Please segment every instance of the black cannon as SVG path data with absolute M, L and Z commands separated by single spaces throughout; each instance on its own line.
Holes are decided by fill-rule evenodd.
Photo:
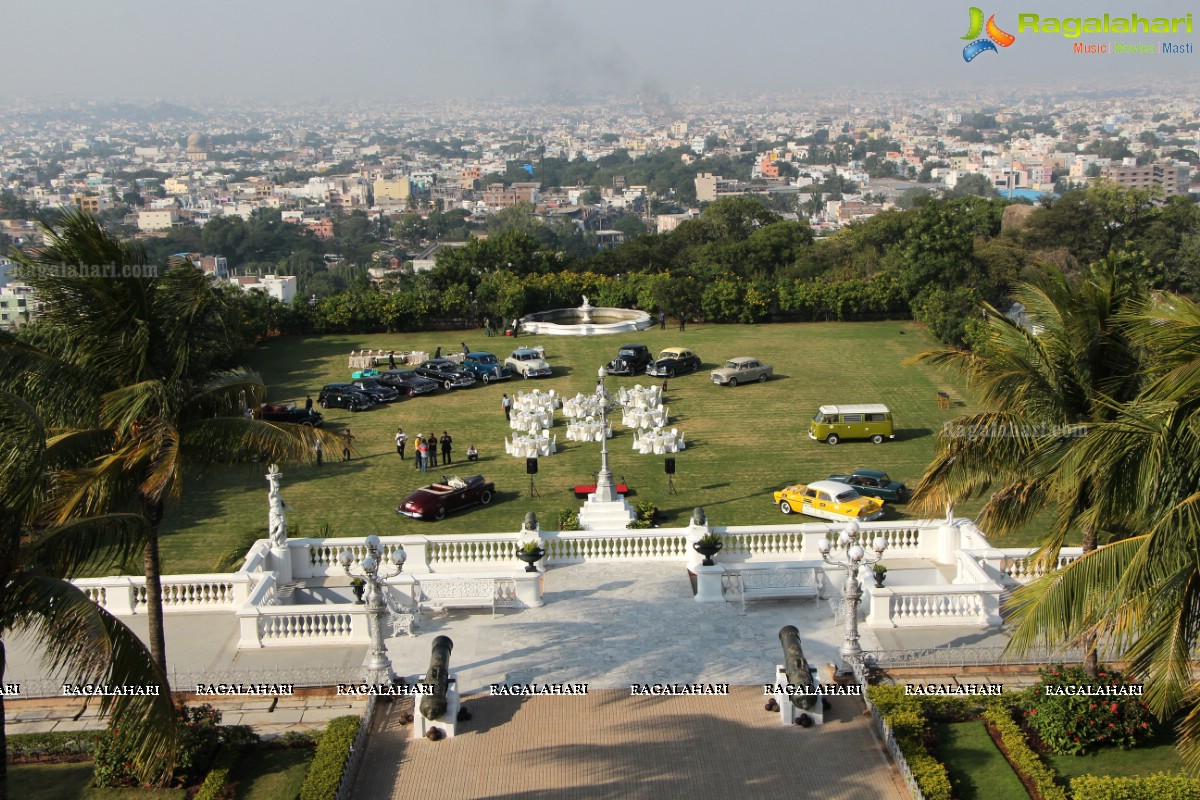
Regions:
M 431 660 L 422 686 L 429 686 L 433 689 L 422 690 L 431 693 L 421 695 L 420 712 L 427 719 L 431 720 L 440 718 L 446 713 L 449 676 L 449 661 L 453 646 L 452 639 L 443 635 L 435 638 L 432 644 Z
M 820 698 L 815 694 L 805 693 L 805 690 L 811 691 L 815 690 L 815 680 L 802 651 L 798 629 L 794 626 L 789 625 L 780 629 L 779 638 L 783 647 L 785 670 L 789 686 L 796 688 L 798 691 L 788 691 L 793 707 L 806 711 L 813 709 Z

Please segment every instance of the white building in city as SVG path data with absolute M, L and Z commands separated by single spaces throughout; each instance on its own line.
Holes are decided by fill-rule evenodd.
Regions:
M 269 274 L 262 276 L 240 276 L 234 279 L 244 292 L 259 290 L 284 303 L 291 303 L 297 292 L 297 278 L 293 276 L 281 276 Z

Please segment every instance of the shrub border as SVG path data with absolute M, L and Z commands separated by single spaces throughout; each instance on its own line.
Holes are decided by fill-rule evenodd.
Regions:
M 1037 753 L 1029 746 L 1024 733 L 1012 718 L 1010 709 L 1002 703 L 994 703 L 985 708 L 982 714 L 987 730 L 1001 753 L 1035 800 L 1067 800 L 1067 792 L 1059 785 L 1057 773 L 1043 761 Z
M 359 716 L 348 715 L 333 719 L 328 724 L 320 739 L 318 746 L 299 793 L 299 800 L 329 800 L 337 795 L 349 757 L 351 748 L 356 739 L 361 721 Z

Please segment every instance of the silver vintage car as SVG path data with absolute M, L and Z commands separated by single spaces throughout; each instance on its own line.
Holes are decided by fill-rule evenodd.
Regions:
M 737 357 L 728 360 L 723 367 L 714 370 L 711 374 L 711 379 L 713 383 L 720 385 L 736 386 L 740 383 L 747 383 L 755 381 L 764 382 L 773 375 L 773 367 L 750 357 Z

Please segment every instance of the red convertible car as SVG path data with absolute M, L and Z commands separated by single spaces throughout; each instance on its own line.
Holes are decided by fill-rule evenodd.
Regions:
M 415 519 L 442 520 L 447 513 L 469 505 L 479 504 L 486 505 L 491 502 L 495 490 L 494 483 L 485 481 L 482 474 L 466 479 L 457 476 L 449 477 L 443 476 L 443 482 L 421 487 L 408 496 L 402 504 L 394 510 L 398 513 Z

